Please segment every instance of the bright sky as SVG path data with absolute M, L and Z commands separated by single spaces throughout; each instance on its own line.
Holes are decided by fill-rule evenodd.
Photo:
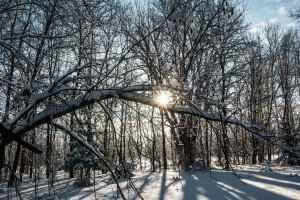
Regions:
M 248 6 L 247 7 L 246 16 L 246 20 L 252 24 L 250 31 L 252 32 L 256 32 L 258 31 L 258 27 L 262 26 L 268 21 L 274 22 L 278 22 L 281 26 L 282 28 L 286 28 L 292 26 L 296 26 L 297 22 L 287 16 L 287 11 L 300 7 L 300 0 L 245 0 L 245 2 Z M 300 22 L 298 22 L 299 26 Z

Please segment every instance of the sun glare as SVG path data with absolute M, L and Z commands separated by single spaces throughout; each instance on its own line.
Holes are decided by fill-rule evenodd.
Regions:
M 169 103 L 169 96 L 167 92 L 160 92 L 160 94 L 158 95 L 156 100 L 160 105 L 165 106 Z

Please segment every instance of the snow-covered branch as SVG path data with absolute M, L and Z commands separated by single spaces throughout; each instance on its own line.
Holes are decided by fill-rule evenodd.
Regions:
M 91 104 L 96 103 L 94 102 L 99 101 L 110 98 L 112 98 L 116 95 L 113 95 L 114 91 L 115 90 L 103 90 L 99 91 L 94 91 L 94 92 L 83 95 L 80 96 L 75 99 L 72 99 L 63 103 L 47 108 L 43 111 L 36 114 L 33 114 L 29 116 L 25 119 L 17 126 L 13 130 L 14 134 L 21 135 L 29 131 L 42 124 L 50 122 L 51 120 L 62 116 L 75 110 L 77 110 Z
M 172 105 L 162 106 L 156 101 L 152 98 L 148 96 L 136 93 L 139 91 L 143 91 L 152 92 L 159 88 L 151 85 L 135 85 L 137 86 L 123 87 L 115 87 L 98 91 L 94 91 L 80 96 L 76 98 L 45 109 L 45 110 L 36 114 L 32 114 L 25 119 L 13 129 L 13 133 L 19 136 L 33 129 L 42 124 L 50 122 L 53 119 L 57 118 L 86 106 L 106 99 L 113 98 L 117 98 L 121 99 L 140 103 L 161 109 L 172 112 L 191 115 L 206 119 L 212 121 L 223 122 L 231 124 L 239 125 L 249 132 L 255 135 L 263 137 L 273 137 L 256 131 L 250 126 L 245 125 L 239 120 L 230 118 L 225 116 L 221 118 L 220 115 L 200 110 L 201 109 Z
M 149 97 L 142 95 L 134 93 L 120 93 L 122 94 L 118 94 L 121 99 L 125 99 L 125 100 L 137 102 L 152 106 L 157 108 L 176 113 L 186 114 L 195 116 L 212 121 L 223 122 L 238 125 L 242 127 L 252 134 L 263 137 L 272 137 L 274 136 L 263 134 L 265 133 L 255 131 L 253 128 L 244 124 L 239 120 L 230 118 L 226 116 L 225 116 L 221 118 L 219 114 L 216 114 L 200 110 L 200 109 L 193 108 L 180 106 L 171 105 L 163 106 L 163 108 L 160 104 Z
M 119 184 L 116 176 L 114 172 L 110 166 L 102 156 L 98 154 L 94 147 L 89 144 L 82 139 L 75 133 L 65 127 L 60 125 L 56 123 L 52 123 L 53 126 L 62 130 L 79 143 L 86 148 L 92 153 L 105 164 L 105 165 L 109 170 L 110 171 L 113 178 L 117 185 L 119 191 L 123 199 L 126 199 Z

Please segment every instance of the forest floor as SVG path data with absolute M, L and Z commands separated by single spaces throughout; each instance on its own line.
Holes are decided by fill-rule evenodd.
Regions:
M 152 199 L 155 200 L 160 199 L 173 200 L 186 199 L 188 200 L 199 199 L 203 200 L 208 199 L 231 199 L 235 200 L 242 199 L 256 200 L 265 199 L 279 200 L 300 199 L 300 167 L 284 167 L 274 166 L 269 169 L 268 166 L 258 165 L 247 165 L 245 166 L 235 166 L 235 172 L 214 168 L 210 171 L 208 170 L 188 172 L 179 173 L 173 170 L 162 171 L 160 172 L 142 171 L 136 170 L 132 181 L 144 200 Z M 109 174 L 95 174 L 95 183 L 90 186 L 82 187 L 74 186 L 75 179 L 68 179 L 68 174 L 62 172 L 58 172 L 52 187 L 50 187 L 49 180 L 44 178 L 38 181 L 38 187 L 35 187 L 35 182 L 28 179 L 19 185 L 20 196 L 24 199 L 92 199 L 121 199 L 117 192 L 116 184 L 112 181 Z M 120 182 L 124 194 L 127 199 L 140 199 L 130 186 L 130 182 L 126 179 L 121 179 Z M 9 192 L 7 188 L 7 183 L 0 183 L 0 199 L 21 199 L 16 197 L 16 190 L 12 187 Z M 35 195 L 40 198 L 34 198 Z

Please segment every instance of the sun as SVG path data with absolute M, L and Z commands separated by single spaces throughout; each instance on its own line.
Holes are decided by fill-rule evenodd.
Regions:
M 167 92 L 160 92 L 158 96 L 156 98 L 157 103 L 158 103 L 163 106 L 166 106 L 169 102 L 169 93 Z

